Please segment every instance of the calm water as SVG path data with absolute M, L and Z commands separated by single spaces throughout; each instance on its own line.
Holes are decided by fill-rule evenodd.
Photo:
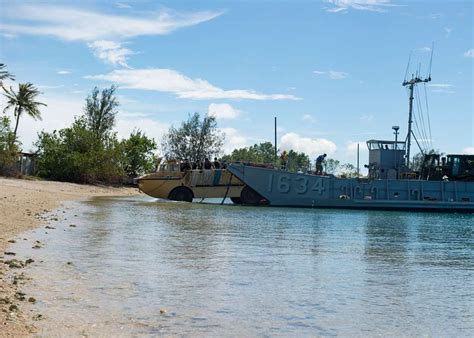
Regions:
M 69 204 L 70 209 L 60 215 L 68 220 L 54 223 L 55 229 L 39 229 L 25 235 L 28 240 L 20 241 L 13 247 L 25 258 L 34 254 L 37 261 L 26 270 L 34 279 L 26 291 L 40 300 L 31 307 L 32 313 L 41 313 L 49 319 L 37 322 L 40 334 L 144 335 L 213 336 L 456 336 L 474 336 L 474 215 L 468 215 L 241 207 L 230 205 L 219 206 L 162 202 L 139 197 L 132 198 L 97 199 L 90 202 Z M 43 242 L 44 248 L 33 250 L 30 246 L 36 240 Z

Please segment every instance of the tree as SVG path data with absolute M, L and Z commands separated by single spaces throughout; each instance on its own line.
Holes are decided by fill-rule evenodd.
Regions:
M 215 117 L 206 115 L 201 121 L 199 113 L 194 113 L 193 115 L 189 115 L 188 120 L 183 122 L 178 129 L 172 126 L 164 137 L 162 146 L 165 152 L 165 156 L 169 159 L 188 159 L 194 162 L 201 162 L 205 157 L 210 158 L 219 154 L 221 151 L 225 135 L 218 130 Z
M 326 173 L 334 175 L 338 172 L 340 166 L 340 162 L 341 161 L 329 158 L 325 160 L 325 169 Z
M 439 150 L 431 149 L 424 153 L 418 153 L 412 157 L 412 169 L 415 171 L 421 171 L 423 166 L 424 160 L 424 156 L 426 155 L 430 155 L 437 154 L 443 157 L 444 153 L 441 153 Z
M 100 138 L 102 138 L 111 131 L 115 124 L 115 117 L 117 113 L 116 107 L 120 106 L 114 94 L 117 87 L 113 85 L 110 88 L 104 89 L 100 92 L 98 88 L 94 87 L 91 94 L 86 98 L 86 104 L 84 109 L 88 127 Z
M 229 155 L 224 156 L 223 159 L 224 160 L 232 162 L 239 161 L 243 162 L 266 163 L 275 163 L 275 148 L 271 142 L 264 142 L 259 144 L 254 144 L 253 146 L 236 149 Z
M 15 166 L 17 159 L 17 154 L 19 150 L 17 146 L 13 141 L 14 140 L 13 133 L 10 127 L 10 119 L 6 116 L 2 116 L 0 119 L 0 174 L 12 174 L 15 170 Z
M 0 85 L 3 86 L 3 80 L 7 79 L 14 80 L 14 76 L 6 70 L 6 65 L 2 63 L 0 63 Z
M 288 155 L 288 162 L 287 167 L 289 171 L 294 171 L 292 172 L 301 171 L 305 172 L 309 167 L 310 161 L 309 156 L 302 152 L 302 153 L 295 152 L 294 150 L 289 150 Z
M 7 105 L 4 109 L 4 112 L 13 107 L 14 111 L 14 116 L 16 119 L 15 127 L 13 133 L 13 142 L 15 142 L 20 118 L 24 112 L 31 117 L 36 120 L 41 120 L 41 113 L 39 109 L 40 106 L 46 106 L 46 104 L 39 102 L 35 101 L 37 96 L 41 93 L 30 83 L 25 84 L 19 84 L 18 92 L 15 92 L 11 86 L 10 90 L 3 88 L 5 97 L 7 98 Z
M 122 158 L 122 154 L 115 133 L 106 134 L 101 140 L 88 126 L 87 119 L 83 116 L 76 119 L 71 126 L 51 133 L 41 132 L 39 135 L 39 139 L 36 144 L 39 156 L 37 165 L 38 171 L 38 175 L 44 177 L 62 181 L 69 181 L 81 183 L 95 183 L 99 182 L 112 183 L 120 182 L 124 174 L 123 170 L 120 164 Z
M 157 147 L 157 146 L 154 140 L 149 138 L 139 130 L 134 130 L 131 134 L 129 138 L 122 141 L 121 144 L 123 156 L 122 162 L 122 166 L 126 174 L 130 177 L 136 177 L 141 174 L 143 174 L 153 169 L 155 160 L 153 152 Z
M 350 178 L 357 177 L 357 169 L 354 165 L 349 163 L 345 163 L 340 166 L 341 172 L 340 176 L 344 178 Z

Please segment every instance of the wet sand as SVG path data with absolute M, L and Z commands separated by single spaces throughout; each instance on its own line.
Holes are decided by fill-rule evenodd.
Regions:
M 27 277 L 22 274 L 21 267 L 25 262 L 16 262 L 14 253 L 8 252 L 8 247 L 20 233 L 47 223 L 55 217 L 50 214 L 48 218 L 43 215 L 61 206 L 62 202 L 72 200 L 81 200 L 98 196 L 117 196 L 138 195 L 138 190 L 134 188 L 119 188 L 100 186 L 83 185 L 61 182 L 9 179 L 0 177 L 0 336 L 19 336 L 34 333 L 34 326 L 30 323 L 33 321 L 22 312 L 21 303 L 29 298 L 24 299 L 19 288 L 19 280 Z M 11 269 L 15 271 L 14 277 L 7 271 Z

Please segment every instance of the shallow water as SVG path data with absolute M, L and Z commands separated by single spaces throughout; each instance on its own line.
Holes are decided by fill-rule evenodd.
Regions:
M 28 241 L 20 241 L 12 247 L 24 258 L 34 255 L 36 260 L 26 271 L 34 280 L 25 290 L 40 301 L 31 307 L 33 313 L 42 313 L 48 320 L 35 322 L 41 335 L 80 334 L 105 335 L 252 336 L 470 336 L 474 335 L 474 215 L 240 207 L 232 205 L 215 205 L 160 202 L 143 197 L 95 199 L 89 202 L 71 203 L 62 217 L 68 219 L 54 224 L 56 229 L 38 229 L 23 236 Z M 41 249 L 30 249 L 34 239 L 45 244 Z

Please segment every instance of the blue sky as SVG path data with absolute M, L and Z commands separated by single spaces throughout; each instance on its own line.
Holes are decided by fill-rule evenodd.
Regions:
M 226 135 L 225 151 L 264 141 L 273 141 L 273 117 L 278 116 L 280 148 L 304 151 L 314 157 L 323 152 L 342 161 L 355 162 L 356 143 L 365 151 L 365 141 L 372 138 L 393 139 L 391 126 L 400 124 L 402 137 L 406 136 L 408 103 L 406 89 L 401 86 L 411 50 L 411 73 L 416 72 L 421 62 L 421 75 L 426 76 L 434 41 L 432 80 L 425 88 L 422 84 L 419 90 L 425 122 L 426 137 L 418 136 L 427 144 L 448 153 L 474 153 L 473 88 L 473 1 L 332 0 L 322 1 L 86 1 L 0 1 L 0 59 L 16 77 L 16 82 L 33 82 L 43 91 L 42 101 L 49 105 L 43 111 L 43 121 L 37 122 L 26 117 L 21 121 L 19 134 L 26 150 L 30 149 L 38 131 L 59 129 L 71 123 L 75 115 L 81 114 L 85 98 L 94 86 L 105 87 L 116 83 L 121 104 L 116 127 L 120 136 L 127 136 L 136 126 L 159 141 L 171 124 L 177 125 L 192 112 L 216 114 L 219 126 Z M 428 96 L 431 137 L 427 125 L 425 90 Z M 366 161 L 366 151 L 362 152 L 362 162 Z

